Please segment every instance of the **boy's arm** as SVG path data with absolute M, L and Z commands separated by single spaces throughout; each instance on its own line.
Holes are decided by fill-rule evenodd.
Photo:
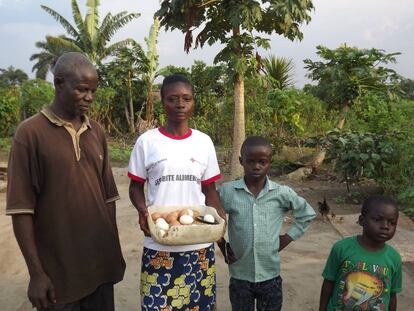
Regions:
M 312 207 L 309 205 L 305 199 L 299 196 L 291 189 L 289 189 L 288 197 L 291 211 L 292 209 L 292 216 L 294 217 L 294 221 L 288 230 L 287 234 L 293 239 L 291 240 L 296 240 L 304 234 L 308 227 L 310 223 L 316 216 L 316 214 Z
M 232 264 L 237 261 L 237 260 L 233 251 L 229 243 L 223 238 L 221 238 L 217 243 L 221 252 L 223 255 L 224 259 L 227 264 Z
M 320 299 L 319 311 L 325 311 L 327 310 L 328 302 L 332 295 L 334 286 L 334 282 L 326 279 L 324 279 L 321 290 Z
M 280 235 L 279 240 L 279 252 L 281 251 L 290 244 L 293 240 L 288 234 L 283 234 L 285 235 Z
M 392 293 L 390 297 L 389 310 L 390 311 L 396 311 L 397 309 L 397 297 L 396 293 Z

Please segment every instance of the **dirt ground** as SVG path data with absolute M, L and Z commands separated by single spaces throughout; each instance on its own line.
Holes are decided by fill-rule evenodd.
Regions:
M 320 275 L 332 244 L 341 237 L 341 227 L 347 229 L 347 234 L 357 234 L 359 226 L 347 226 L 347 216 L 356 214 L 358 210 L 356 205 L 345 204 L 341 202 L 346 192 L 345 186 L 334 181 L 324 180 L 313 180 L 301 182 L 293 182 L 285 180 L 279 181 L 290 185 L 310 202 L 312 206 L 317 207 L 317 202 L 326 198 L 336 216 L 332 222 L 324 220 L 319 217 L 312 223 L 307 233 L 299 240 L 291 244 L 281 255 L 284 298 L 283 311 L 306 311 L 317 310 L 322 279 Z M 139 295 L 138 291 L 139 277 L 139 268 L 143 237 L 137 226 L 137 215 L 128 198 L 128 180 L 125 168 L 114 168 L 114 173 L 122 199 L 118 202 L 117 217 L 121 242 L 124 256 L 127 264 L 127 268 L 124 280 L 116 286 L 116 306 L 119 311 L 139 310 Z M 26 298 L 28 279 L 26 267 L 13 235 L 10 217 L 4 216 L 5 200 L 5 193 L 0 193 L 0 257 L 0 310 L 9 311 L 16 310 L 23 311 L 32 309 Z M 405 261 L 403 268 L 404 277 L 403 284 L 403 293 L 398 296 L 398 310 L 405 311 L 411 310 L 414 303 L 414 261 Z M 224 311 L 231 310 L 228 299 L 228 271 L 221 254 L 217 253 L 217 281 L 218 311 Z M 412 241 L 405 232 L 413 233 L 413 224 L 405 219 L 401 226 L 405 229 L 397 233 L 402 240 Z M 371 187 L 361 191 L 372 191 Z

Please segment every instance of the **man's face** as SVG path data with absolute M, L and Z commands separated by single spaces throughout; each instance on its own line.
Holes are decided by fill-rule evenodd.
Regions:
M 59 100 L 66 113 L 73 116 L 81 116 L 87 113 L 92 102 L 93 102 L 98 82 L 98 77 L 96 71 L 91 67 L 85 67 L 85 66 L 74 70 L 62 78 L 60 83 L 57 84 L 57 91 L 59 95 Z

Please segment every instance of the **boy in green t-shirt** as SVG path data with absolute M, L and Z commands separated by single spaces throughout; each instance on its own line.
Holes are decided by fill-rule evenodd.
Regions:
M 384 310 L 395 311 L 397 304 L 396 294 L 401 291 L 402 275 L 402 264 L 400 255 L 395 249 L 385 243 L 393 237 L 396 229 L 398 218 L 398 210 L 395 201 L 389 197 L 375 194 L 364 201 L 358 223 L 363 227 L 362 235 L 345 238 L 335 243 L 332 249 L 323 272 L 324 281 L 322 286 L 319 311 L 332 311 L 371 310 L 380 311 Z

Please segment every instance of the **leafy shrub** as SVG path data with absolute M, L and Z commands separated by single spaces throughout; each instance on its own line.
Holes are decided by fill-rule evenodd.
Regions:
M 0 138 L 0 151 L 2 151 L 8 153 L 11 149 L 12 139 L 10 137 L 6 137 L 4 138 Z
M 293 89 L 280 90 L 276 89 L 269 92 L 267 104 L 268 108 L 265 110 L 267 113 L 264 118 L 267 122 L 266 126 L 268 135 L 272 140 L 275 146 L 280 146 L 284 144 L 298 145 L 307 137 L 320 135 L 332 128 L 334 124 L 332 114 L 326 110 L 325 104 L 315 97 L 311 95 L 307 94 L 300 90 Z
M 0 137 L 5 137 L 11 135 L 17 125 L 20 121 L 20 112 L 21 92 L 19 86 L 12 86 L 4 88 L 0 88 Z
M 108 144 L 108 149 L 111 162 L 115 162 L 121 165 L 125 165 L 128 163 L 133 146 L 133 142 L 129 143 L 125 141 L 121 140 L 110 140 Z
M 357 182 L 363 177 L 371 178 L 378 181 L 383 177 L 385 172 L 392 164 L 397 154 L 396 142 L 400 140 L 398 134 L 384 134 L 384 135 L 365 132 L 347 131 L 341 132 L 335 129 L 327 134 L 322 143 L 327 149 L 327 153 L 329 158 L 334 160 L 334 169 L 340 173 L 347 184 L 348 191 L 350 191 L 350 185 Z
M 21 87 L 21 94 L 22 92 L 21 103 L 22 114 L 23 119 L 27 118 L 35 114 L 41 110 L 45 106 L 50 105 L 54 97 L 54 88 L 51 83 L 41 79 L 35 79 L 31 80 L 24 81 Z

